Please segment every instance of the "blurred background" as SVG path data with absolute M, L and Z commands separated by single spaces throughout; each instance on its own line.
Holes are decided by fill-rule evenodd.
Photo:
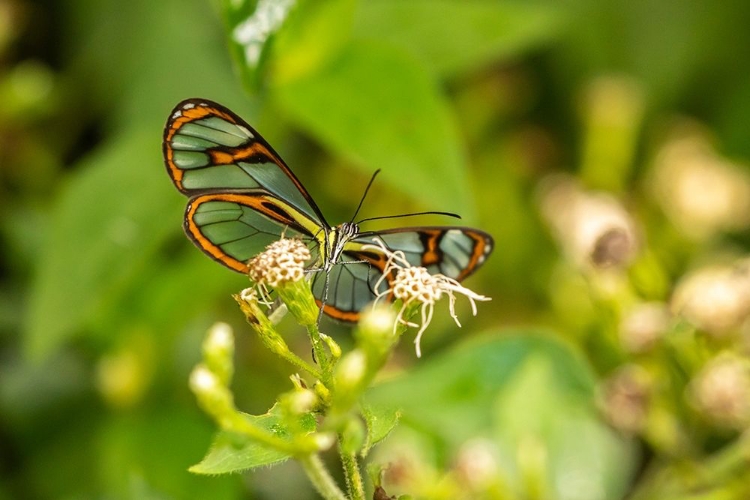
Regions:
M 204 333 L 216 320 L 233 324 L 238 343 L 235 394 L 242 410 L 262 414 L 289 385 L 290 368 L 267 353 L 245 324 L 230 295 L 247 286 L 247 279 L 214 263 L 191 245 L 180 230 L 185 201 L 165 174 L 161 152 L 162 128 L 174 104 L 188 97 L 206 97 L 230 107 L 260 131 L 298 175 L 332 224 L 349 219 L 373 170 L 383 169 L 360 215 L 366 217 L 422 210 L 453 211 L 495 237 L 495 254 L 465 285 L 491 298 L 473 319 L 467 303 L 459 304 L 460 330 L 442 307 L 422 341 L 423 357 L 416 359 L 408 332 L 372 397 L 399 404 L 405 412 L 398 430 L 378 448 L 374 461 L 389 464 L 385 489 L 422 498 L 561 499 L 750 499 L 750 474 L 746 465 L 750 441 L 750 169 L 750 3 L 742 1 L 493 0 L 277 0 L 51 1 L 1 0 L 0 13 L 0 499 L 187 498 L 316 498 L 294 462 L 242 475 L 203 477 L 186 472 L 206 454 L 215 426 L 198 408 L 186 384 Z M 280 327 L 301 356 L 310 352 L 304 336 L 290 320 Z M 327 322 L 324 327 L 345 347 L 351 345 L 347 329 Z M 452 224 L 451 219 L 424 217 L 419 224 Z

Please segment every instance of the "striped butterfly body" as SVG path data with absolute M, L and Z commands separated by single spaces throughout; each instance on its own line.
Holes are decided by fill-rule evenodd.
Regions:
M 402 251 L 411 265 L 425 267 L 432 273 L 440 273 L 458 280 L 467 277 L 483 263 L 493 248 L 492 238 L 482 231 L 458 226 L 416 227 L 364 232 L 353 222 L 331 227 L 305 188 L 276 152 L 251 126 L 225 107 L 205 99 L 188 99 L 178 104 L 167 121 L 163 141 L 163 153 L 167 171 L 178 190 L 189 197 L 184 219 L 185 232 L 195 245 L 215 260 L 237 272 L 248 274 L 248 261 L 282 236 L 299 238 L 307 244 L 312 256 L 310 270 L 320 270 L 312 275 L 312 289 L 317 301 L 329 317 L 344 321 L 358 321 L 360 309 L 374 299 L 376 293 L 387 291 L 392 275 L 382 281 L 388 258 L 384 252 L 371 246 L 380 242 L 392 251 Z

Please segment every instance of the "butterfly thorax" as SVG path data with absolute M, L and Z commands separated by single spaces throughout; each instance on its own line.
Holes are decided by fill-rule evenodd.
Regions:
M 324 267 L 329 269 L 339 261 L 342 252 L 347 242 L 355 238 L 359 235 L 359 226 L 355 223 L 345 222 L 332 229 L 328 235 L 328 247 L 327 256 L 324 263 Z

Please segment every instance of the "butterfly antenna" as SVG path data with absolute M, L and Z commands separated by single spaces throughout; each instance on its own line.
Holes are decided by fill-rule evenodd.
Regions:
M 362 196 L 358 206 L 353 216 L 350 221 L 351 224 L 354 221 L 358 214 L 368 193 L 368 192 L 374 181 L 376 176 L 380 173 L 381 169 L 377 169 L 373 174 Z
M 396 218 L 417 216 L 426 215 L 437 215 L 446 216 L 454 218 L 461 219 L 461 216 L 455 213 L 438 211 L 427 211 L 423 212 L 418 212 L 402 214 L 394 215 L 382 216 L 374 217 L 363 219 L 357 222 L 358 225 L 364 222 L 375 220 Z

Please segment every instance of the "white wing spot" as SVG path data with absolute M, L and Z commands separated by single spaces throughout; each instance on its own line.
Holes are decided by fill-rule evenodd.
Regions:
M 255 137 L 253 133 L 245 127 L 241 125 L 237 125 L 238 128 L 244 133 L 248 135 L 248 137 L 253 138 Z
M 191 103 L 186 103 L 183 107 L 184 110 L 188 110 L 194 108 L 195 106 L 195 104 Z
M 182 116 L 182 111 L 178 110 L 177 111 L 173 113 L 172 118 L 175 119 L 180 118 L 178 117 Z

